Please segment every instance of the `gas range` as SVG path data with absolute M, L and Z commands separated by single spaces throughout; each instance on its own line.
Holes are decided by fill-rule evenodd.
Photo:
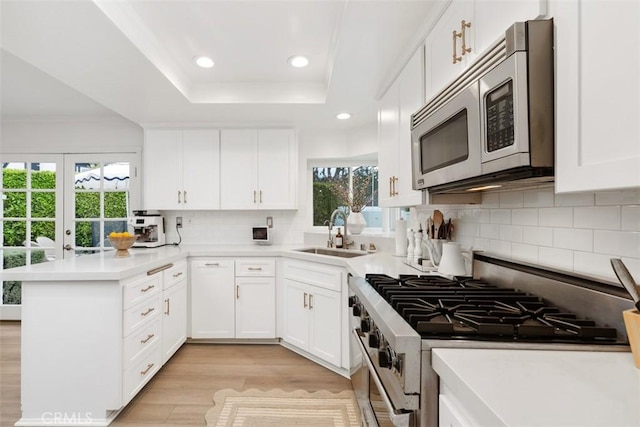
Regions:
M 392 421 L 393 425 L 420 426 L 438 426 L 438 376 L 431 367 L 431 348 L 465 348 L 532 349 L 594 351 L 630 351 L 620 313 L 633 305 L 622 290 L 592 281 L 484 256 L 476 256 L 474 263 L 474 277 L 445 278 L 436 274 L 389 276 L 381 273 L 349 278 L 349 303 L 353 315 L 351 319 L 352 381 L 364 418 L 369 425 L 386 424 L 382 420 Z

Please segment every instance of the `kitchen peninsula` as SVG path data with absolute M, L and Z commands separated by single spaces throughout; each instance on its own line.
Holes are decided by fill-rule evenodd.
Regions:
M 396 274 L 414 272 L 398 259 L 384 254 L 374 254 L 350 259 L 312 254 L 294 251 L 302 245 L 291 246 L 277 245 L 262 247 L 252 245 L 240 246 L 191 245 L 146 249 L 130 249 L 131 257 L 119 258 L 108 252 L 22 267 L 3 271 L 3 280 L 23 280 L 22 359 L 22 417 L 16 425 L 21 426 L 49 425 L 52 417 L 76 425 L 108 425 L 187 339 L 188 295 L 188 258 L 205 257 L 254 259 L 265 258 L 310 261 L 343 268 L 351 274 L 363 274 L 366 270 Z M 347 294 L 340 301 L 340 308 L 346 311 L 346 305 L 341 305 Z

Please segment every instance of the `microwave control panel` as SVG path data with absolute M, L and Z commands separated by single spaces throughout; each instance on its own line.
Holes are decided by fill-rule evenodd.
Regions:
M 487 152 L 492 152 L 515 144 L 514 122 L 514 102 L 513 81 L 510 80 L 488 93 L 485 98 L 486 112 L 486 147 Z

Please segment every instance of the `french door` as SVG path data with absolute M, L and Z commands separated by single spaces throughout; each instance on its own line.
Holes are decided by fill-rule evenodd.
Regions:
M 139 183 L 137 179 L 139 155 L 135 153 L 108 153 L 104 154 L 68 154 L 64 155 L 2 154 L 2 174 L 0 182 L 0 229 L 2 236 L 0 248 L 1 268 L 5 269 L 34 264 L 111 249 L 106 236 L 112 231 L 123 231 L 126 227 L 126 220 L 131 211 L 139 205 Z M 2 281 L 2 298 L 0 302 L 0 319 L 20 319 L 21 283 L 17 281 Z

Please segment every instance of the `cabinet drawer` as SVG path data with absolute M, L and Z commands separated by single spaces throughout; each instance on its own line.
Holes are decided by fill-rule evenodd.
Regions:
M 244 277 L 249 276 L 275 276 L 275 259 L 238 259 L 236 262 L 236 276 L 240 276 Z
M 130 333 L 148 323 L 159 315 L 161 311 L 161 294 L 158 294 L 124 311 L 123 316 L 123 336 L 127 337 Z
M 163 285 L 164 289 L 167 289 L 187 278 L 187 272 L 188 270 L 186 262 L 179 262 L 172 267 L 168 269 L 163 271 Z
M 297 262 L 289 262 L 285 264 L 284 278 L 290 279 L 331 290 L 338 291 L 342 291 L 342 281 L 344 270 L 340 268 L 320 264 Z
M 148 325 L 131 334 L 123 340 L 123 365 L 126 369 L 133 363 L 145 355 L 147 350 L 151 348 L 160 339 L 162 328 L 161 318 L 159 316 L 155 316 L 155 320 L 151 321 Z
M 143 357 L 123 372 L 123 406 L 125 406 L 155 374 L 160 368 L 162 364 L 162 355 L 160 343 L 156 342 L 153 347 L 149 352 L 145 353 L 145 357 Z
M 153 275 L 151 276 L 146 276 L 125 285 L 123 291 L 123 305 L 124 309 L 127 309 L 162 291 L 162 275 Z

